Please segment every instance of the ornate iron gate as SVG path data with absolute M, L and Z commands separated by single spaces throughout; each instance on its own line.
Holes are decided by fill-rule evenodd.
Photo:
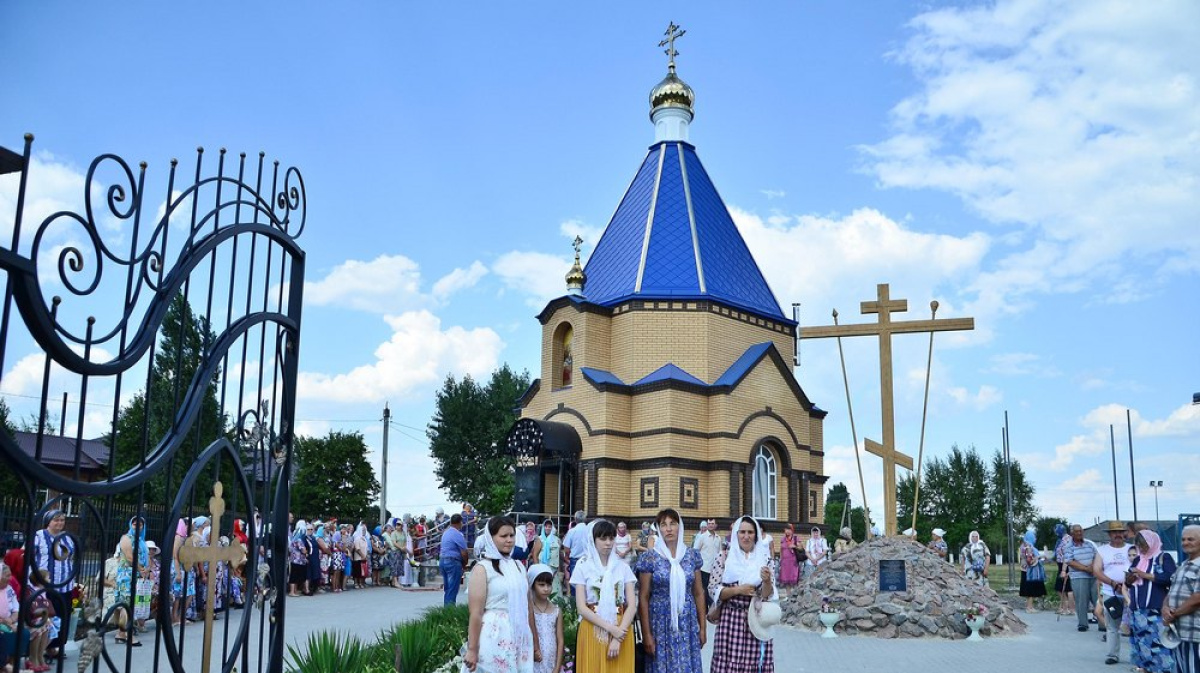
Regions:
M 296 242 L 305 225 L 305 190 L 299 171 L 258 159 L 197 152 L 193 168 L 174 161 L 157 176 L 108 153 L 91 162 L 75 208 L 42 213 L 36 195 L 41 163 L 27 135 L 21 154 L 0 147 L 0 172 L 15 190 L 15 223 L 0 259 L 7 281 L 0 321 L 0 383 L 7 419 L 0 437 L 8 497 L 0 512 L 6 540 L 22 542 L 26 581 L 14 645 L 37 633 L 59 621 L 57 670 L 282 671 L 285 648 L 284 617 L 289 490 L 305 255 Z M 144 540 L 158 543 L 157 557 Z

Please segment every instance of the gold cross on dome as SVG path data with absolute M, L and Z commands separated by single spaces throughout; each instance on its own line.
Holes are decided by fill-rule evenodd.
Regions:
M 674 46 L 675 40 L 683 36 L 687 32 L 672 22 L 669 22 L 668 29 L 663 33 L 667 37 L 661 41 L 658 46 L 662 47 L 666 46 L 668 48 L 663 52 L 669 56 L 669 62 L 668 66 L 671 73 L 675 73 L 675 57 L 678 53 Z
M 892 321 L 892 314 L 908 311 L 906 299 L 891 299 L 889 284 L 877 284 L 877 300 L 860 302 L 863 315 L 878 314 L 878 321 L 874 323 L 808 327 L 799 330 L 798 339 L 861 336 L 879 336 L 882 431 L 883 443 L 864 438 L 864 444 L 867 451 L 882 458 L 884 465 L 884 505 L 885 533 L 890 536 L 897 533 L 896 466 L 912 470 L 913 458 L 896 450 L 893 375 L 892 334 L 969 330 L 974 330 L 974 318 Z
M 201 563 L 210 563 L 206 594 L 201 672 L 206 673 L 210 671 L 216 592 L 216 563 L 225 562 L 230 564 L 231 570 L 245 561 L 247 554 L 245 547 L 231 535 L 230 547 L 219 547 L 219 529 L 221 517 L 225 511 L 225 504 L 223 498 L 223 485 L 219 480 L 213 483 L 213 496 L 209 500 L 209 512 L 212 523 L 209 530 L 209 546 L 196 546 L 191 536 L 184 542 L 178 555 L 185 572 L 192 567 Z

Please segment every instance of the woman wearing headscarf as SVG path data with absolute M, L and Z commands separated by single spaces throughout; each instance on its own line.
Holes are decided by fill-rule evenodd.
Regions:
M 655 548 L 640 556 L 635 569 L 639 583 L 638 611 L 645 655 L 645 673 L 700 673 L 702 666 L 701 650 L 706 642 L 704 587 L 701 578 L 702 559 L 699 552 L 686 544 L 682 519 L 676 510 L 667 508 L 659 512 L 656 518 L 658 533 Z
M 410 539 L 402 522 L 394 521 L 391 532 L 386 535 L 386 539 L 389 549 L 388 561 L 391 565 L 392 571 L 392 583 L 395 588 L 407 587 L 412 584 L 410 559 L 412 551 Z
M 178 521 L 172 544 L 172 626 L 178 625 L 182 620 L 185 614 L 185 609 L 190 609 L 195 593 L 195 572 L 190 568 L 185 568 L 180 559 L 180 551 L 190 535 L 190 522 L 186 519 L 182 518 Z
M 365 579 L 369 571 L 369 553 L 368 533 L 364 522 L 360 521 L 354 533 L 351 547 L 352 573 L 355 588 L 366 588 Z
M 1039 612 L 1034 606 L 1034 598 L 1042 598 L 1046 595 L 1045 574 L 1042 564 L 1042 560 L 1036 546 L 1036 532 L 1032 530 L 1026 530 L 1017 554 L 1021 565 L 1021 579 L 1019 595 L 1026 598 L 1026 611 L 1030 613 Z
M 633 567 L 635 563 L 636 557 L 633 547 L 633 538 L 629 533 L 625 522 L 623 521 L 617 523 L 617 533 L 614 544 L 614 552 L 620 560 Z
M 346 551 L 346 541 L 340 528 L 333 522 L 331 526 L 329 541 L 331 556 L 329 568 L 331 580 L 332 593 L 339 593 L 345 589 L 345 577 L 344 570 L 347 558 Z
M 987 586 L 987 573 L 990 562 L 990 551 L 987 546 L 982 540 L 978 531 L 971 531 L 969 535 L 969 541 L 961 550 L 961 556 L 966 578 L 975 582 L 981 586 Z
M 317 524 L 314 537 L 316 544 L 316 554 L 318 558 L 319 574 L 319 584 L 324 590 L 328 590 L 330 583 L 330 576 L 329 571 L 331 556 L 331 550 L 329 536 L 332 529 L 331 525 L 327 522 Z
M 1057 541 L 1055 547 L 1055 558 L 1058 569 L 1054 588 L 1060 599 L 1057 615 L 1073 615 L 1072 605 L 1074 604 L 1073 595 L 1068 569 L 1065 565 L 1064 553 L 1071 541 L 1071 537 L 1065 524 L 1057 523 L 1054 530 Z
M 1131 660 L 1135 666 L 1149 673 L 1168 673 L 1175 670 L 1176 664 L 1173 651 L 1163 646 L 1160 637 L 1162 629 L 1162 609 L 1176 566 L 1174 559 L 1163 551 L 1160 537 L 1155 531 L 1143 530 L 1136 535 L 1135 544 L 1138 550 L 1137 560 L 1126 573 L 1126 582 L 1130 587 L 1129 595 Z
M 525 551 L 525 556 L 523 562 L 526 568 L 534 565 L 539 562 L 541 549 L 541 541 L 538 532 L 538 527 L 535 522 L 529 521 L 522 527 L 523 535 L 523 540 L 518 541 L 523 543 Z
M 311 596 L 317 593 L 321 586 L 321 573 L 319 543 L 316 535 L 318 524 L 310 523 L 307 526 L 305 541 L 308 552 L 307 572 L 306 576 L 307 584 L 305 595 Z
M 129 520 L 129 529 L 120 539 L 116 573 L 116 583 L 114 591 L 114 600 L 117 605 L 124 605 L 126 610 L 131 612 L 125 617 L 128 624 L 128 637 L 132 639 L 134 624 L 132 609 L 133 590 L 136 564 L 136 573 L 138 577 L 149 578 L 149 551 L 145 541 L 144 522 L 142 518 L 135 516 Z M 117 643 L 123 643 L 127 640 L 125 633 L 119 630 L 116 635 Z M 140 641 L 135 641 L 131 644 L 135 647 L 141 646 Z
M 713 566 L 708 589 L 714 600 L 722 602 L 716 631 L 710 673 L 774 673 L 773 642 L 759 640 L 749 628 L 748 611 L 752 606 L 752 599 L 769 600 L 775 596 L 770 538 L 752 516 L 742 516 L 733 523 L 732 530 L 735 538 L 728 550 L 719 555 Z
M 464 502 L 462 506 L 463 532 L 466 543 L 468 549 L 474 549 L 476 541 L 476 537 L 477 515 L 472 505 L 469 503 Z
M 289 544 L 289 559 L 290 563 L 289 582 L 289 596 L 298 597 L 306 582 L 308 569 L 309 548 L 307 540 L 307 522 L 302 519 L 296 522 Z
M 944 539 L 945 531 L 941 528 L 934 528 L 931 533 L 932 537 L 930 541 L 927 545 L 927 548 L 935 553 L 943 560 L 947 560 L 948 550 L 948 546 Z
M 467 648 L 463 662 L 467 669 L 476 673 L 532 673 L 537 643 L 533 614 L 528 601 L 529 590 L 524 569 L 511 556 L 515 543 L 516 528 L 513 520 L 497 516 L 488 520 L 487 528 L 481 535 L 481 560 L 471 571 L 468 588 L 469 618 Z
M 805 550 L 807 557 L 805 564 L 805 575 L 810 574 L 820 565 L 828 560 L 829 547 L 827 542 L 823 537 L 819 528 L 813 527 L 810 532 L 810 538 L 805 544 Z
M 562 587 L 562 576 L 560 571 L 561 551 L 561 542 L 556 533 L 556 528 L 552 520 L 547 517 L 542 525 L 539 537 L 539 553 L 537 562 L 547 565 L 551 568 L 554 576 L 553 587 L 553 595 L 561 595 Z
M 785 528 L 780 547 L 779 566 L 779 582 L 786 595 L 787 589 L 796 587 L 800 582 L 801 556 L 807 554 L 794 530 L 794 526 L 789 523 Z
M 605 519 L 596 519 L 585 529 L 587 550 L 571 575 L 570 582 L 574 590 L 576 606 L 582 619 L 578 629 L 576 649 L 576 669 L 590 673 L 632 673 L 634 669 L 634 644 L 629 630 L 636 612 L 638 600 L 635 576 L 629 566 L 620 561 L 612 552 L 615 542 L 616 526 Z

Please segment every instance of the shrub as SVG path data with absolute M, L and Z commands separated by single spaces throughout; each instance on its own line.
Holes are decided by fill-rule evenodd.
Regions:
M 306 649 L 302 652 L 290 645 L 288 647 L 288 669 L 290 673 L 341 673 L 366 670 L 373 659 L 371 650 L 351 634 L 323 631 L 310 634 Z

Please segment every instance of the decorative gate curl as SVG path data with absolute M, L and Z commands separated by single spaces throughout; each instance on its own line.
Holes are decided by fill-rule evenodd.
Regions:
M 134 169 L 118 155 L 102 154 L 89 165 L 77 205 L 45 214 L 35 196 L 42 162 L 32 154 L 33 138 L 27 135 L 21 154 L 0 147 L 0 190 L 16 192 L 11 238 L 0 251 L 6 287 L 0 318 L 0 458 L 14 477 L 0 483 L 0 539 L 18 542 L 26 568 L 16 642 L 58 625 L 56 670 L 165 671 L 282 671 L 284 653 L 284 613 L 289 494 L 305 255 L 297 243 L 306 219 L 305 189 L 299 170 L 220 151 L 213 162 L 198 148 L 193 171 L 173 160 L 160 185 L 151 185 L 146 162 Z M 51 406 L 64 394 L 57 424 Z M 144 541 L 157 542 L 157 558 Z

